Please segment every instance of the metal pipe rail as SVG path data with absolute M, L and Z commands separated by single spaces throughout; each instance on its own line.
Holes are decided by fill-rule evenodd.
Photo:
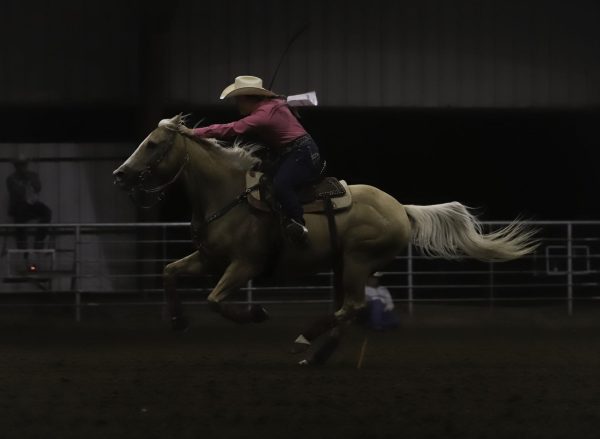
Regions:
M 165 300 L 157 300 L 157 295 L 162 294 L 160 283 L 164 264 L 192 252 L 188 222 L 154 223 L 70 223 L 48 224 L 0 224 L 0 234 L 4 240 L 0 271 L 7 274 L 0 288 L 0 299 L 40 295 L 39 305 L 55 306 L 45 300 L 50 296 L 72 296 L 75 316 L 79 321 L 83 308 L 108 304 L 163 304 Z M 507 263 L 483 263 L 459 258 L 449 261 L 424 257 L 411 247 L 397 258 L 385 273 L 384 281 L 397 303 L 406 304 L 411 314 L 418 303 L 487 302 L 492 306 L 498 302 L 520 302 L 565 301 L 567 314 L 573 315 L 573 303 L 597 300 L 599 296 L 600 250 L 600 221 L 522 221 L 527 225 L 539 229 L 541 247 L 535 254 Z M 274 285 L 258 280 L 241 289 L 245 303 L 333 303 L 330 296 L 332 273 L 320 272 L 298 284 L 290 283 Z M 23 256 L 37 258 L 40 268 L 45 264 L 44 255 L 36 253 L 36 249 L 16 250 L 12 236 L 17 228 L 32 229 L 43 226 L 51 231 L 47 246 L 56 250 L 56 265 L 33 273 L 23 272 Z M 197 288 L 192 288 L 183 275 L 181 291 L 187 304 L 199 304 L 217 279 L 213 276 L 202 276 L 194 282 Z M 486 231 L 506 225 L 508 221 L 483 221 Z M 28 306 L 32 304 L 1 302 L 2 306 Z

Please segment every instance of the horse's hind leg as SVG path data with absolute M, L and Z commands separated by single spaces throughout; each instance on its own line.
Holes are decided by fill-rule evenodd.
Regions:
M 329 337 L 335 343 L 330 343 L 335 346 L 328 350 L 327 358 L 332 354 L 339 343 L 343 333 L 342 327 L 354 321 L 358 314 L 364 307 L 364 290 L 366 281 L 372 270 L 369 264 L 362 264 L 347 256 L 344 259 L 342 286 L 343 296 L 342 307 L 334 313 L 325 315 L 317 319 L 305 330 L 297 337 L 291 349 L 291 353 L 300 353 L 305 351 L 320 337 L 329 331 L 333 330 Z M 315 355 L 320 355 L 318 350 Z M 324 345 L 329 345 L 326 341 Z
M 305 351 L 322 335 L 329 332 L 325 340 L 318 346 L 310 359 L 303 360 L 298 364 L 323 364 L 336 350 L 343 337 L 345 327 L 354 322 L 365 306 L 365 288 L 366 280 L 373 270 L 373 261 L 367 260 L 363 262 L 363 258 L 357 257 L 351 253 L 344 255 L 342 286 L 343 302 L 341 308 L 334 313 L 324 316 L 317 320 L 295 340 L 292 353 L 300 353 Z
M 366 281 L 373 271 L 372 261 L 363 261 L 359 258 L 356 258 L 351 255 L 345 255 L 344 260 L 343 285 L 344 297 L 342 307 L 334 313 L 339 320 L 353 320 L 356 316 L 365 306 L 365 289 Z
M 167 299 L 172 328 L 179 331 L 187 329 L 188 325 L 187 321 L 183 315 L 181 302 L 178 296 L 176 285 L 177 277 L 182 274 L 193 275 L 198 275 L 202 273 L 204 269 L 204 264 L 198 251 L 197 251 L 181 259 L 166 265 L 163 272 L 163 282 L 165 293 Z
M 309 358 L 301 360 L 298 364 L 303 366 L 314 365 L 323 365 L 335 352 L 337 350 L 342 338 L 345 327 L 345 323 L 339 323 L 336 327 L 332 329 L 322 341 Z
M 290 352 L 294 354 L 298 354 L 304 352 L 310 348 L 313 342 L 314 342 L 324 334 L 338 326 L 339 322 L 334 313 L 330 313 L 322 316 L 313 321 L 310 326 L 303 331 L 296 339 L 291 347 Z

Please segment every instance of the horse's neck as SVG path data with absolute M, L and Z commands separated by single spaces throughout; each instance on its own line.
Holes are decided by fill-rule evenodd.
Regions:
M 197 144 L 187 139 L 188 145 L 189 162 L 184 174 L 193 213 L 196 218 L 202 218 L 216 211 L 229 202 L 244 190 L 244 178 L 245 172 L 235 168 L 225 162 L 222 157 L 218 157 L 215 153 L 205 146 Z

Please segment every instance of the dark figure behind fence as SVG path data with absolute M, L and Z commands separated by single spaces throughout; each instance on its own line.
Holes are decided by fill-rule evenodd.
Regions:
M 18 158 L 13 161 L 15 168 L 15 172 L 8 176 L 6 181 L 9 194 L 9 214 L 13 219 L 14 223 L 20 224 L 32 221 L 36 221 L 40 223 L 49 223 L 52 215 L 50 208 L 43 203 L 39 201 L 38 197 L 42 187 L 38 174 L 29 170 L 28 167 L 29 161 L 25 156 L 20 154 Z M 36 227 L 34 235 L 34 248 L 39 249 L 44 247 L 44 241 L 47 235 L 48 231 L 46 227 Z M 27 240 L 27 228 L 17 228 L 16 232 L 17 248 L 24 249 L 28 247 Z

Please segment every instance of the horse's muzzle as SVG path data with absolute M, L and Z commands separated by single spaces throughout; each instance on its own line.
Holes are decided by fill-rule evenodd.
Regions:
M 124 173 L 125 172 L 121 171 L 116 170 L 118 171 L 113 172 L 114 180 L 114 184 L 117 185 L 122 186 L 124 183 L 123 179 Z
M 123 166 L 122 166 L 113 171 L 114 180 L 114 184 L 122 189 L 127 190 L 132 186 L 133 182 L 133 173 L 127 169 Z

